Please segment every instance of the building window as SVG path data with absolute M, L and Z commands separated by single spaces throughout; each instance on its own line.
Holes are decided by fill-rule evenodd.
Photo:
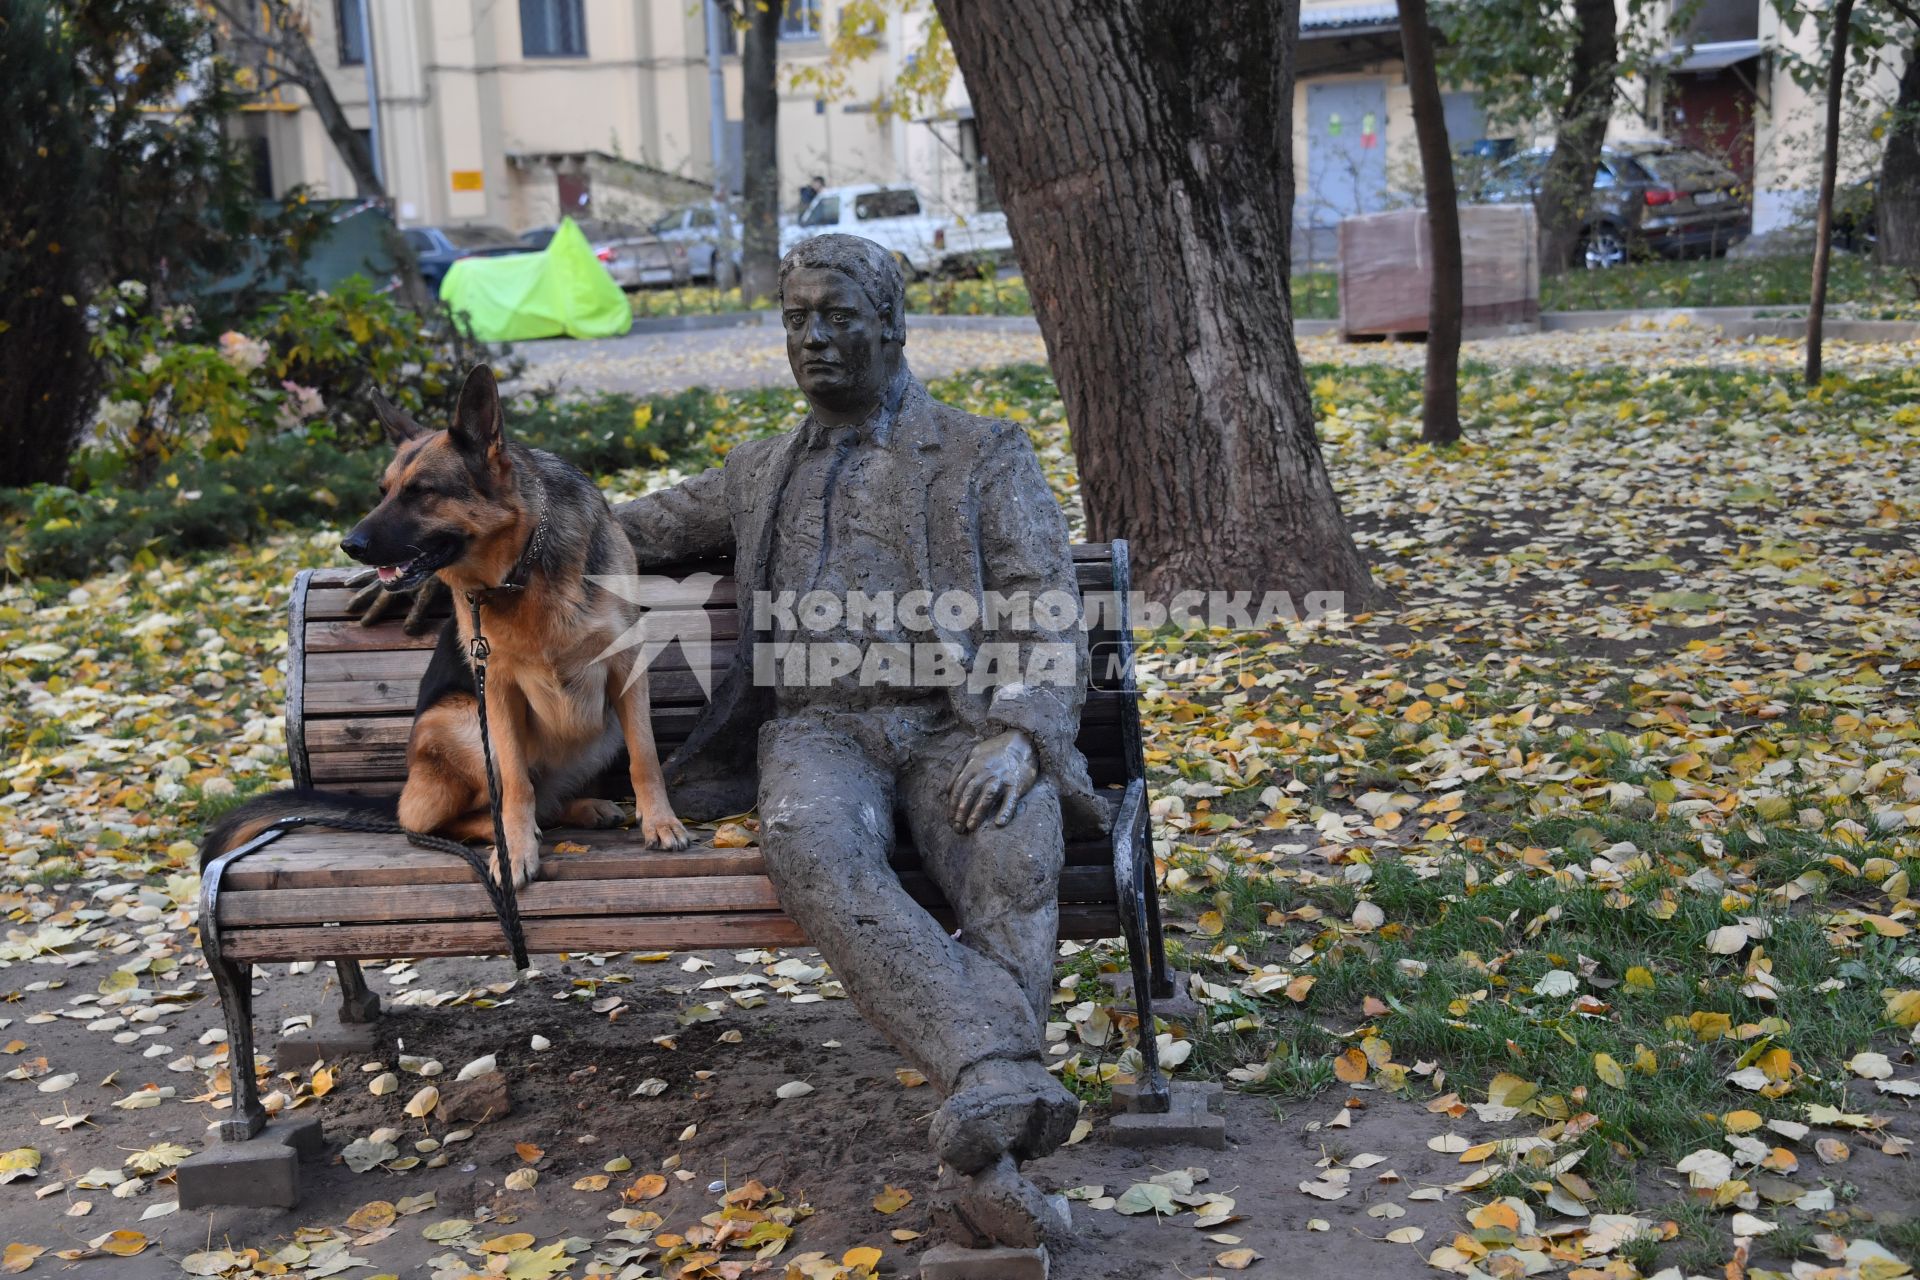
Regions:
M 523 56 L 530 58 L 543 57 L 586 57 L 587 49 L 582 0 L 520 0 Z
M 814 39 L 820 38 L 820 0 L 786 0 L 780 26 L 780 37 L 787 40 Z
M 342 66 L 363 65 L 366 59 L 366 32 L 362 23 L 363 13 L 360 0 L 335 0 L 335 12 L 339 62 Z
M 250 167 L 254 195 L 261 199 L 271 199 L 274 195 L 270 141 L 263 135 L 255 135 L 246 139 L 246 157 Z

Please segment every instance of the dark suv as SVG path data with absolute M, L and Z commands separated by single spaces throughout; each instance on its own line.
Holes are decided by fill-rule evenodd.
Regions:
M 1607 145 L 1595 177 L 1582 246 L 1588 268 L 1616 267 L 1636 255 L 1686 256 L 1693 253 L 1719 257 L 1751 232 L 1751 201 L 1736 175 L 1729 168 L 1697 152 L 1658 140 Z M 1552 149 L 1542 148 L 1518 153 L 1494 169 L 1482 198 L 1493 203 L 1536 199 Z

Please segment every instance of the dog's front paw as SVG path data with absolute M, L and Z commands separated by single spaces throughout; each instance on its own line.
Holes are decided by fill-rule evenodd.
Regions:
M 510 868 L 512 873 L 515 890 L 522 890 L 537 876 L 541 863 L 541 857 L 537 842 L 523 856 L 517 853 L 510 858 Z
M 515 890 L 523 889 L 538 875 L 541 859 L 536 845 L 531 854 L 509 853 L 508 867 Z M 500 883 L 500 866 L 495 854 L 490 847 L 487 854 L 487 877 L 496 884 Z
M 690 843 L 690 836 L 680 821 L 670 812 L 661 817 L 642 816 L 640 824 L 649 848 L 676 851 L 686 849 Z
M 541 863 L 541 844 L 543 833 L 536 823 L 526 823 L 508 837 L 509 867 L 516 890 L 522 889 L 537 876 Z M 490 874 L 498 881 L 497 853 L 490 859 Z M 511 824 L 508 831 L 513 832 Z

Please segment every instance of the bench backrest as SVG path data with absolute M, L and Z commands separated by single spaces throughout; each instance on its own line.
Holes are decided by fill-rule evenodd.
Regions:
M 408 636 L 398 621 L 363 627 L 348 612 L 350 569 L 302 570 L 293 586 L 289 629 L 287 739 L 296 785 L 373 794 L 396 793 L 405 779 L 405 752 L 419 685 L 437 636 Z M 1098 602 L 1089 636 L 1093 670 L 1078 741 L 1097 787 L 1117 787 L 1144 774 L 1140 725 L 1134 690 L 1127 595 L 1131 585 L 1126 542 L 1074 545 L 1072 552 L 1082 598 Z M 707 698 L 684 650 L 675 641 L 650 665 L 653 729 L 663 757 L 685 739 Z M 682 579 L 701 571 L 722 575 L 702 601 L 690 597 L 662 600 L 660 608 L 703 608 L 712 638 L 711 657 L 717 664 L 731 661 L 740 622 L 730 565 L 710 563 L 657 569 L 658 579 Z M 621 796 L 627 786 L 623 768 L 608 774 L 604 795 Z

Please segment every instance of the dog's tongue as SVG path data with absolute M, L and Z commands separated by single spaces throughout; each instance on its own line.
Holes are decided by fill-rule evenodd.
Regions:
M 398 565 L 382 566 L 377 569 L 378 578 L 383 583 L 388 583 L 398 580 L 405 572 L 410 562 Z

